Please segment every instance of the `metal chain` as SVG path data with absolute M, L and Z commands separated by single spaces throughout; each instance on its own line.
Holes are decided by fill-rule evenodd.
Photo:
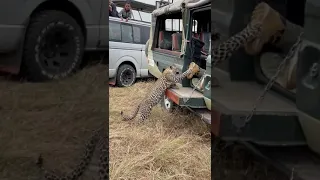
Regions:
M 247 123 L 251 120 L 256 110 L 258 105 L 262 102 L 265 97 L 265 96 L 267 93 L 271 88 L 275 82 L 280 73 L 283 69 L 284 65 L 286 64 L 289 59 L 291 59 L 300 45 L 302 41 L 301 36 L 302 38 L 303 32 L 301 32 L 297 40 L 292 46 L 286 56 L 283 60 L 279 65 L 276 72 L 265 87 L 261 95 L 257 98 L 255 103 L 252 108 L 252 111 L 245 117 L 244 124 L 241 128 L 245 127 Z
M 183 98 L 184 103 L 187 103 L 191 98 L 193 94 L 197 87 L 197 85 L 198 87 L 205 76 L 206 71 L 205 71 L 198 82 L 194 87 L 192 90 L 192 92 L 190 94 L 188 98 Z

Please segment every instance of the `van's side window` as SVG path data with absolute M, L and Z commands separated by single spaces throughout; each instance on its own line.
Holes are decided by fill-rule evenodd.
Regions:
M 142 26 L 141 27 L 141 42 L 142 44 L 146 44 L 146 43 L 149 39 L 150 27 Z
M 134 43 L 136 43 L 140 44 L 141 42 L 141 32 L 140 27 L 134 26 L 133 27 L 133 33 Z
M 121 27 L 120 23 L 109 22 L 109 40 L 120 41 L 121 41 Z
M 133 43 L 133 36 L 132 27 L 133 26 L 129 25 L 122 24 L 121 27 L 122 38 L 122 42 L 129 43 Z

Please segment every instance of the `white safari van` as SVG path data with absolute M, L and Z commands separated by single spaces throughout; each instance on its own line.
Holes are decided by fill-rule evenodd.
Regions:
M 136 78 L 149 77 L 148 64 L 147 59 L 145 53 L 145 45 L 149 38 L 151 23 L 140 20 L 136 20 L 132 19 L 127 22 L 123 21 L 119 18 L 110 16 L 109 19 L 109 84 L 114 85 L 121 87 L 126 87 L 130 86 L 135 82 Z M 131 1 L 131 5 L 133 10 L 138 10 L 140 15 L 140 11 L 150 13 L 155 9 L 155 6 L 150 5 L 135 1 Z M 124 7 L 124 3 L 127 1 L 119 0 L 112 1 L 119 7 Z

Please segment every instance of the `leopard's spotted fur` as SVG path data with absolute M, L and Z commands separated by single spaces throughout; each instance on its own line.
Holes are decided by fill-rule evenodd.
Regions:
M 262 25 L 263 24 L 257 23 L 255 24 L 248 24 L 247 27 L 224 42 L 215 47 L 212 48 L 212 63 L 216 64 L 221 62 L 231 57 L 232 53 L 242 47 L 247 43 L 260 36 Z
M 63 174 L 65 175 L 60 175 L 57 173 L 53 171 L 47 170 L 43 167 L 43 160 L 41 156 L 40 154 L 38 162 L 37 164 L 46 180 L 76 180 L 80 178 L 81 177 L 88 166 L 93 156 L 94 151 L 97 147 L 98 149 L 100 154 L 99 159 L 99 176 L 100 180 L 107 180 L 108 178 L 108 153 L 107 136 L 106 132 L 107 132 L 104 127 L 101 128 L 95 132 L 93 134 L 89 141 L 85 146 L 85 150 L 84 154 L 81 159 L 80 163 L 71 171 L 68 173 Z
M 175 66 L 171 66 L 164 70 L 164 71 L 162 75 L 155 83 L 152 90 L 150 92 L 135 108 L 132 114 L 128 115 L 124 114 L 122 110 L 121 113 L 123 120 L 130 120 L 134 119 L 137 115 L 139 113 L 140 115 L 138 120 L 141 122 L 145 120 L 150 116 L 152 108 L 159 103 L 163 96 L 166 90 L 170 87 L 172 87 L 190 74 L 192 73 L 192 69 L 190 69 L 190 68 L 183 73 L 181 74 L 177 74 L 178 72 L 177 68 Z

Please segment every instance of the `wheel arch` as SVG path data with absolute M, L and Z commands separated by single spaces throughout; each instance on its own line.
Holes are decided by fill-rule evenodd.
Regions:
M 86 22 L 86 21 L 82 15 L 80 10 L 75 3 L 72 2 L 68 0 L 44 0 L 46 1 L 40 0 L 43 2 L 39 3 L 38 1 L 32 0 L 30 0 L 26 2 L 26 7 L 30 7 L 27 11 L 29 15 L 29 20 L 26 26 L 26 29 L 28 29 L 30 20 L 35 14 L 41 11 L 46 10 L 57 10 L 62 11 L 66 13 L 72 17 L 78 23 L 81 28 L 84 38 L 86 44 L 87 39 Z
M 129 61 L 124 61 L 120 64 L 119 65 L 117 68 L 117 72 L 119 68 L 121 65 L 127 64 L 132 66 L 135 70 L 137 73 L 137 68 L 133 62 Z
M 117 64 L 115 74 L 113 78 L 115 79 L 113 80 L 117 80 L 117 74 L 119 69 L 121 65 L 127 64 L 132 66 L 135 70 L 136 72 L 136 76 L 138 76 L 137 72 L 137 68 L 133 62 L 131 61 L 125 60 L 127 61 L 121 61 L 121 63 Z
M 116 72 L 118 72 L 119 67 L 124 64 L 128 64 L 132 66 L 135 70 L 136 71 L 136 75 L 139 76 L 140 74 L 140 72 L 138 70 L 139 65 L 135 58 L 128 56 L 124 56 L 120 58 L 117 62 L 115 68 L 116 66 Z

